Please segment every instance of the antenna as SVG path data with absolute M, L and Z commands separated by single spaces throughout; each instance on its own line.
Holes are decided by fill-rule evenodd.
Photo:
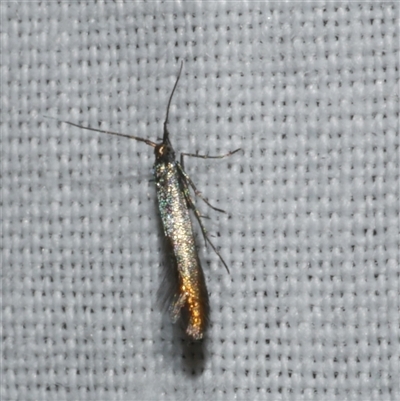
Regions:
M 157 144 L 147 139 L 130 135 L 115 132 L 106 130 L 97 129 L 90 127 L 83 126 L 67 121 L 59 120 L 56 118 L 49 116 L 43 116 L 46 118 L 54 120 L 59 123 L 63 123 L 79 128 L 91 131 L 103 133 L 116 136 L 132 139 L 142 142 L 143 142 L 152 147 L 155 148 Z
M 169 115 L 169 111 L 172 99 L 173 96 L 179 80 L 182 71 L 183 65 L 183 61 L 181 61 L 181 65 L 176 81 L 170 96 L 167 107 L 166 116 L 164 123 L 164 127 L 163 142 L 165 143 L 169 138 L 169 133 L 167 127 Z

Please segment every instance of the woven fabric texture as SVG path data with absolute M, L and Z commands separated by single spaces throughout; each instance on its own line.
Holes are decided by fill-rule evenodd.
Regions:
M 1 3 L 2 295 L 2 400 L 371 400 L 399 400 L 399 5 L 395 2 L 343 3 L 323 2 L 188 2 L 5 2 Z M 185 169 L 209 201 L 228 212 L 221 215 L 198 199 L 199 210 L 210 218 L 203 221 L 230 270 L 230 275 L 196 230 L 200 255 L 210 296 L 211 320 L 206 340 L 198 345 L 186 342 L 179 324 L 173 326 L 158 299 L 166 263 L 152 171 L 154 151 L 143 143 L 71 127 L 46 116 L 159 141 L 167 103 L 182 60 L 183 71 L 170 111 L 170 137 L 177 153 L 219 154 L 241 147 L 243 151 L 223 160 L 185 159 Z

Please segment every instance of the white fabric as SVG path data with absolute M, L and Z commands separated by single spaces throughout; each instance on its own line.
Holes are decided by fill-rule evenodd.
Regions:
M 399 7 L 397 2 L 339 3 L 317 2 L 190 2 L 2 2 L 2 302 L 2 400 L 399 400 L 399 125 Z M 224 160 L 185 159 L 186 170 L 203 194 L 229 214 L 216 213 L 199 200 L 199 209 L 211 218 L 204 222 L 230 268 L 230 275 L 198 235 L 199 250 L 210 294 L 211 324 L 204 345 L 188 346 L 157 303 L 163 263 L 162 238 L 152 179 L 153 150 L 145 144 L 58 124 L 47 116 L 157 140 L 161 137 L 167 102 L 182 59 L 185 67 L 171 107 L 169 130 L 176 151 L 218 154 L 241 147 L 244 151 Z

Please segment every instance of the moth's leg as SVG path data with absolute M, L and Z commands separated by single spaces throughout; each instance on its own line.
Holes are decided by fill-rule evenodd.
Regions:
M 185 176 L 180 175 L 181 181 L 181 183 L 184 195 L 188 208 L 192 210 L 193 211 L 198 222 L 200 226 L 204 239 L 206 245 L 207 247 L 207 232 L 201 220 L 200 219 L 205 216 L 201 215 L 194 202 L 191 196 L 188 183 L 186 180 Z
M 227 213 L 223 210 L 215 207 L 209 203 L 209 202 L 196 187 L 193 182 L 188 175 L 184 170 L 182 165 L 179 163 L 177 163 L 178 168 L 181 174 L 184 178 L 185 182 L 189 184 L 192 188 L 196 195 L 197 196 L 201 198 L 208 206 L 217 211 L 223 213 Z
M 181 181 L 185 198 L 189 208 L 193 211 L 196 218 L 200 226 L 206 245 L 209 244 L 218 256 L 228 272 L 230 273 L 229 269 L 226 263 L 214 245 L 211 241 L 203 224 L 201 220 L 201 215 L 194 202 L 190 194 L 189 187 L 189 182 L 187 177 L 188 176 L 181 172 Z
M 188 153 L 181 153 L 181 157 L 180 161 L 182 166 L 184 165 L 183 161 L 183 157 L 185 156 L 194 157 L 205 159 L 219 159 L 223 158 L 228 157 L 236 153 L 242 149 L 240 148 L 237 149 L 233 151 L 231 151 L 226 154 L 220 155 L 212 155 L 214 156 L 207 155 L 203 155 Z

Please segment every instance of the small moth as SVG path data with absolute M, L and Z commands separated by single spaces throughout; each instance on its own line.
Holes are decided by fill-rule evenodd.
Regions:
M 197 208 L 190 192 L 190 188 L 209 206 L 218 212 L 225 212 L 211 205 L 196 187 L 184 169 L 183 157 L 188 156 L 202 158 L 222 158 L 232 155 L 240 150 L 240 148 L 223 155 L 215 156 L 181 153 L 179 162 L 175 157 L 175 152 L 171 144 L 168 128 L 168 121 L 170 105 L 181 74 L 183 63 L 181 64 L 180 70 L 168 101 L 166 115 L 163 126 L 163 138 L 161 143 L 156 143 L 144 138 L 82 126 L 66 121 L 59 121 L 83 129 L 131 139 L 145 143 L 154 148 L 155 158 L 154 171 L 159 210 L 171 262 L 175 270 L 177 282 L 174 288 L 173 300 L 170 308 L 171 318 L 174 323 L 181 317 L 181 310 L 186 311 L 183 315 L 186 333 L 190 339 L 195 341 L 200 340 L 204 337 L 209 319 L 209 301 L 204 277 L 197 251 L 192 224 L 189 211 L 192 210 L 200 226 L 205 241 L 209 244 L 219 257 L 225 267 L 230 272 L 225 262 L 209 238 L 201 220 L 202 216 Z

